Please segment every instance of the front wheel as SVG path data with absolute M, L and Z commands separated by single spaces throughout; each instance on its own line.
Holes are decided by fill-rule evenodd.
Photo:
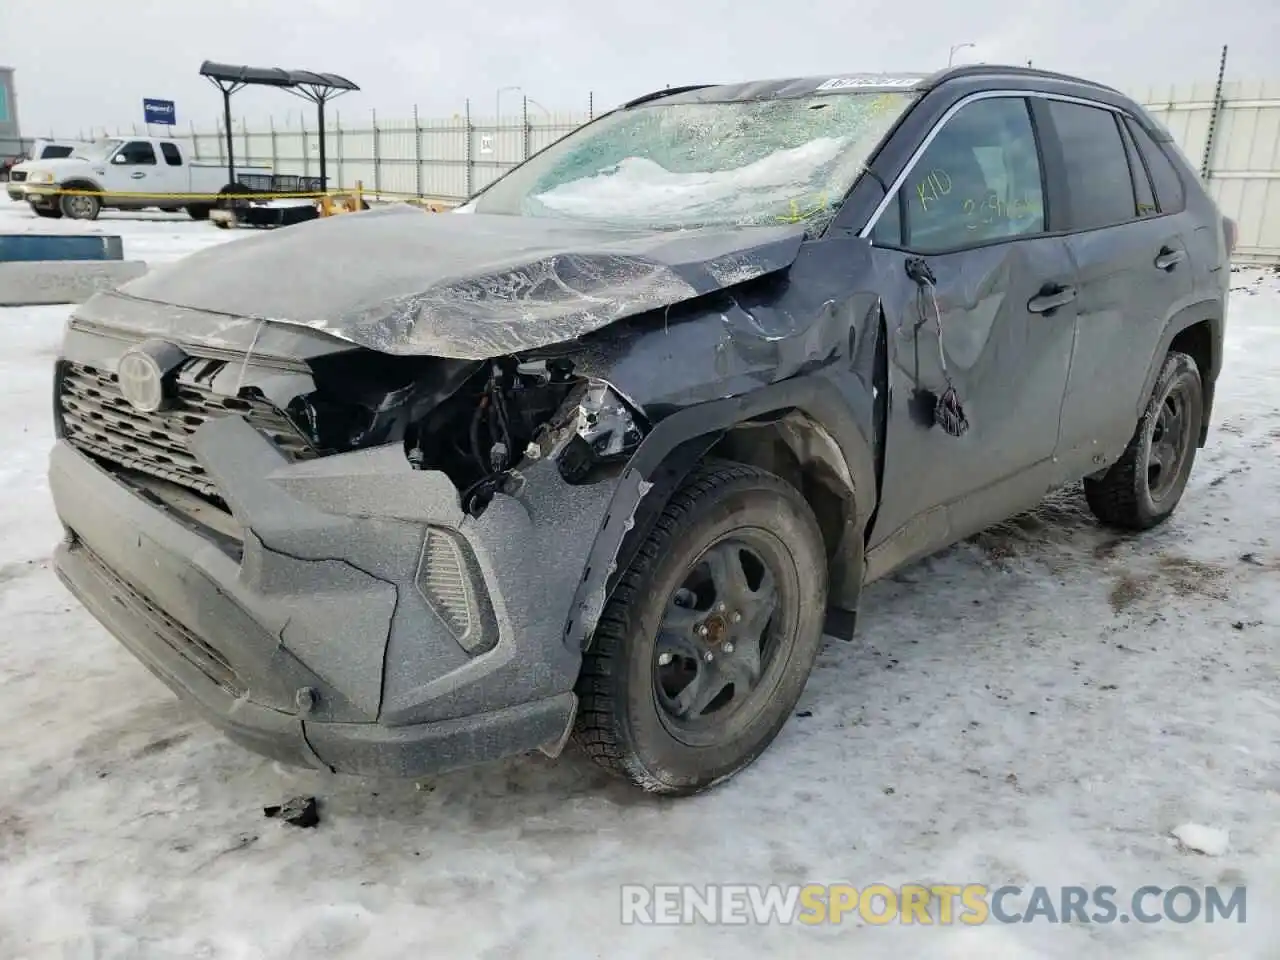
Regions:
M 102 207 L 100 198 L 94 195 L 75 194 L 60 196 L 59 205 L 63 214 L 71 219 L 91 221 L 97 219 Z
M 718 463 L 699 468 L 676 492 L 645 539 L 606 606 L 585 656 L 577 688 L 580 701 L 574 738 L 598 764 L 649 792 L 684 795 L 704 790 L 744 769 L 767 748 L 794 709 L 820 647 L 827 592 L 827 567 L 822 535 L 808 505 L 796 489 L 773 474 L 742 464 Z
M 36 204 L 30 204 L 31 209 L 38 217 L 50 219 L 60 219 L 63 215 L 61 209 L 56 206 L 48 207 L 37 206 Z
M 1126 529 L 1143 530 L 1154 527 L 1171 515 L 1181 499 L 1193 464 L 1202 426 L 1204 410 L 1202 381 L 1195 360 L 1186 354 L 1170 352 L 1158 377 L 1147 407 L 1128 446 L 1120 458 L 1101 478 L 1084 480 L 1086 499 L 1094 515 L 1105 524 Z

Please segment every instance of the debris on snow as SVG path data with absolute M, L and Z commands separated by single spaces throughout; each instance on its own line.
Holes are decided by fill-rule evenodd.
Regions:
M 1190 823 L 1186 823 L 1172 830 L 1171 834 L 1182 847 L 1209 856 L 1221 856 L 1227 851 L 1229 844 L 1229 834 L 1226 830 Z
M 317 802 L 314 797 L 295 797 L 280 805 L 270 805 L 263 808 L 264 815 L 269 818 L 278 818 L 291 825 L 303 828 L 311 828 L 316 826 L 319 822 Z

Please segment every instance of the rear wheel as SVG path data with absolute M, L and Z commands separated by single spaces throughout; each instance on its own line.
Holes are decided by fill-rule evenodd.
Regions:
M 802 691 L 820 646 L 827 590 L 827 568 L 822 537 L 809 506 L 794 488 L 774 475 L 747 465 L 720 463 L 700 468 L 673 496 L 627 569 L 604 611 L 584 660 L 577 690 L 580 701 L 574 738 L 597 763 L 650 792 L 681 795 L 699 792 L 742 770 L 762 753 L 786 721 Z
M 1085 479 L 1084 488 L 1089 506 L 1097 518 L 1108 525 L 1135 530 L 1149 529 L 1164 521 L 1174 511 L 1184 491 L 1194 460 L 1203 420 L 1203 387 L 1197 366 L 1190 356 L 1172 351 L 1166 359 L 1147 407 L 1128 446 L 1121 457 L 1100 479 Z
M 185 209 L 191 219 L 197 221 L 204 221 L 208 219 L 213 208 L 212 205 L 204 204 L 193 204 L 187 206 Z

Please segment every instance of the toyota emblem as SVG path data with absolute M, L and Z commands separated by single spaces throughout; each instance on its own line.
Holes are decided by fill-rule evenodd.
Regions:
M 118 385 L 122 395 L 134 408 L 142 412 L 153 413 L 162 409 L 166 402 L 164 380 L 168 373 L 178 367 L 186 358 L 185 353 L 174 344 L 161 340 L 148 340 L 126 351 L 121 357 L 117 366 Z

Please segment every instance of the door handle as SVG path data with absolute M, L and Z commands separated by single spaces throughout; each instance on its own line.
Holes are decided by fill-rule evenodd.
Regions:
M 139 171 L 133 173 L 130 175 L 132 179 L 142 179 L 147 175 L 143 172 Z
M 1066 286 L 1054 283 L 1050 283 L 1043 286 L 1035 297 L 1031 298 L 1026 306 L 1029 312 L 1046 316 L 1052 316 L 1061 307 L 1071 302 L 1077 297 L 1077 289 L 1073 286 Z
M 1154 265 L 1159 269 L 1170 272 L 1180 263 L 1186 259 L 1186 253 L 1182 250 L 1177 250 L 1167 246 L 1163 246 L 1154 261 Z

